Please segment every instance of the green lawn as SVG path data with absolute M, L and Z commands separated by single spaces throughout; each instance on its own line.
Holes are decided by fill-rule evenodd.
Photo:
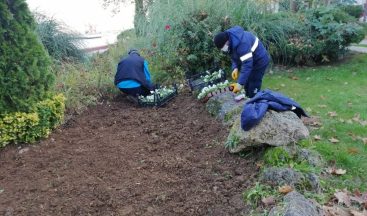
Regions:
M 319 117 L 322 124 L 321 128 L 312 131 L 310 139 L 302 142 L 301 145 L 316 149 L 322 154 L 330 166 L 335 163 L 335 167 L 347 170 L 346 174 L 339 177 L 335 176 L 330 178 L 325 179 L 325 189 L 331 190 L 335 188 L 348 188 L 351 190 L 358 188 L 364 191 L 367 189 L 367 95 L 367 54 L 360 54 L 351 57 L 336 64 L 310 68 L 285 70 L 267 74 L 264 79 L 263 88 L 268 88 L 281 92 L 297 101 L 310 115 Z M 333 143 L 328 140 L 332 138 L 339 140 L 339 143 Z M 321 136 L 321 140 L 317 141 L 313 138 L 316 135 Z

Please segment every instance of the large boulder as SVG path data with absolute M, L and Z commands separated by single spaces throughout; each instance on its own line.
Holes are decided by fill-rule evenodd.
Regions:
M 241 119 L 239 118 L 236 119 L 231 129 L 225 145 L 231 153 L 237 153 L 244 150 L 254 147 L 259 147 L 265 144 L 273 146 L 282 146 L 291 144 L 296 142 L 302 139 L 309 137 L 309 132 L 301 120 L 297 116 L 294 112 L 289 111 L 283 112 L 276 112 L 269 109 L 263 118 L 260 123 L 248 131 L 244 131 L 241 127 Z
M 234 122 L 234 121 L 240 117 L 243 107 L 245 103 L 246 99 L 244 99 L 238 102 L 233 98 L 236 96 L 233 92 L 225 92 L 220 94 L 219 94 L 212 97 L 207 101 L 206 106 L 207 111 L 213 116 L 222 121 L 222 123 L 226 126 L 231 126 Z
M 279 206 L 275 207 L 270 211 L 269 216 L 275 216 L 279 215 L 290 216 L 320 216 L 324 215 L 322 210 L 317 203 L 311 201 L 307 199 L 302 195 L 299 193 L 295 191 L 288 193 L 283 199 L 284 202 L 282 206 Z

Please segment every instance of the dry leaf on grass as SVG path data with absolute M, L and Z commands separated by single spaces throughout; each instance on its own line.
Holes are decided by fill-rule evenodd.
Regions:
M 323 211 L 324 209 L 325 216 L 351 216 L 351 215 L 348 211 L 343 209 L 343 208 L 336 206 L 323 206 Z
M 357 115 L 356 113 L 352 119 L 353 121 L 358 122 L 360 121 L 360 115 L 358 112 Z
M 314 140 L 318 141 L 321 140 L 321 136 L 319 135 L 315 135 L 314 138 Z
M 288 193 L 293 191 L 293 188 L 292 187 L 288 185 L 283 185 L 285 186 L 281 186 L 278 191 L 283 194 L 288 194 Z
M 347 150 L 349 154 L 354 155 L 359 153 L 359 150 L 357 148 L 351 147 L 352 148 L 348 148 L 348 150 Z
M 328 140 L 332 143 L 339 143 L 339 140 L 333 137 Z
M 366 145 L 367 145 L 367 137 L 365 138 L 361 138 L 362 142 Z
M 367 192 L 363 194 L 359 193 L 360 194 L 354 193 L 354 196 L 351 196 L 350 199 L 355 202 L 362 206 L 363 207 L 367 209 Z
M 332 112 L 328 112 L 328 114 L 330 117 L 334 117 L 338 116 L 336 112 L 334 111 Z
M 267 206 L 274 205 L 275 203 L 275 198 L 273 196 L 269 196 L 269 197 L 262 198 L 262 200 L 261 200 L 264 205 Z
M 355 211 L 356 210 L 351 210 L 350 213 L 354 216 L 367 216 L 367 211 L 364 210 L 363 212 Z
M 326 105 L 318 105 L 319 108 L 326 108 L 328 106 Z
M 348 207 L 352 206 L 351 205 L 351 200 L 349 194 L 348 196 L 348 191 L 344 190 L 343 191 L 339 191 L 335 193 L 334 194 L 334 195 L 337 200 L 339 204 L 343 204 Z
M 346 170 L 341 169 L 337 169 L 334 167 L 328 167 L 326 171 L 330 174 L 338 175 L 342 175 L 346 174 Z
M 290 79 L 294 80 L 298 80 L 300 79 L 296 76 L 292 76 L 291 78 L 290 76 Z
M 320 121 L 319 122 L 319 117 L 305 117 L 303 118 L 302 119 L 303 123 L 306 125 L 307 125 L 315 127 L 321 127 L 322 125 Z

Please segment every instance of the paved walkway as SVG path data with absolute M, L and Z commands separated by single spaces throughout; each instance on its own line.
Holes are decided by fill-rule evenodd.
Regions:
M 366 53 L 367 53 L 367 39 L 362 40 L 359 44 L 362 45 L 366 45 L 366 47 L 353 45 L 349 47 L 349 50 L 357 52 Z

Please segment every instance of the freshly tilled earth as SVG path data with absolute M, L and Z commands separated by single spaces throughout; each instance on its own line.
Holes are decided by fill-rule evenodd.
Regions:
M 0 151 L 0 215 L 170 215 L 249 215 L 249 210 L 242 199 L 242 192 L 252 184 L 257 174 L 257 169 L 254 158 L 242 158 L 237 155 L 232 155 L 222 146 L 229 131 L 206 112 L 204 105 L 196 100 L 188 93 L 183 93 L 167 105 L 158 109 L 135 107 L 122 95 L 112 101 L 104 102 L 75 117 L 58 129 L 47 139 L 33 145 L 8 146 Z

